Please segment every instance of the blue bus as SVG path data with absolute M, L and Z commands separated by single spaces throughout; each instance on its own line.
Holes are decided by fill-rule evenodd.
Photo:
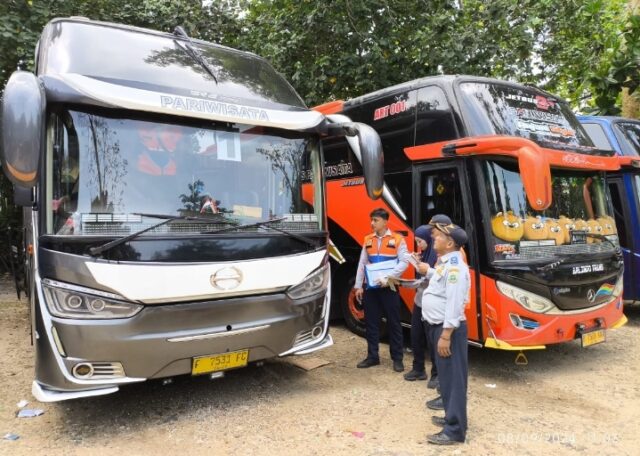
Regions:
M 619 241 L 623 251 L 625 264 L 624 281 L 624 299 L 628 302 L 640 301 L 640 169 L 634 166 L 624 166 L 619 173 L 608 174 L 608 182 L 615 214 L 615 220 L 619 236 Z M 613 150 L 620 156 L 640 159 L 640 121 L 626 118 L 603 116 L 577 116 L 598 149 Z

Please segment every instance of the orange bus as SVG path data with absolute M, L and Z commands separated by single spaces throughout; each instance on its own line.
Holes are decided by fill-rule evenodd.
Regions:
M 606 331 L 626 324 L 621 296 L 623 264 L 605 174 L 620 169 L 619 160 L 596 149 L 564 101 L 533 87 L 484 78 L 461 76 L 438 76 L 416 80 L 349 100 L 332 102 L 315 108 L 335 121 L 352 120 L 369 124 L 380 134 L 384 151 L 385 183 L 381 200 L 373 203 L 364 191 L 361 164 L 343 141 L 329 140 L 324 144 L 329 233 L 347 261 L 333 270 L 333 299 L 337 300 L 349 328 L 360 334 L 364 331 L 362 306 L 354 299 L 352 288 L 362 240 L 368 229 L 367 216 L 372 209 L 382 204 L 390 213 L 390 228 L 406 235 L 409 246 L 413 241 L 412 230 L 438 213 L 445 213 L 470 234 L 466 250 L 472 278 L 471 302 L 467 310 L 470 344 L 508 350 L 542 349 L 546 345 L 579 339 L 584 347 L 606 341 Z M 413 301 L 412 290 L 402 290 L 404 322 L 409 323 Z

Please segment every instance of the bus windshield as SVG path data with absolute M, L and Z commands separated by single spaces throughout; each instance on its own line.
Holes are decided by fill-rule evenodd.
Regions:
M 470 136 L 491 135 L 505 135 L 522 137 L 533 141 L 544 147 L 562 150 L 576 150 L 582 153 L 594 153 L 598 151 L 566 103 L 531 88 L 479 82 L 462 82 L 460 86 L 462 104 L 467 121 Z
M 48 208 L 47 233 L 61 235 L 126 235 L 158 223 L 158 217 L 193 217 L 152 230 L 145 234 L 175 234 L 214 231 L 224 226 L 249 224 L 266 220 L 282 219 L 277 226 L 284 227 L 289 231 L 316 231 L 322 228 L 322 180 L 319 146 L 316 138 L 306 134 L 238 124 L 202 122 L 197 126 L 129 118 L 118 118 L 86 112 L 65 110 L 51 116 L 53 138 L 47 161 L 46 203 Z M 315 199 L 313 206 L 303 200 L 303 182 Z
M 535 211 L 529 204 L 516 162 L 496 161 L 486 161 L 482 163 L 491 225 L 489 244 L 494 261 L 507 260 L 547 260 L 574 254 L 579 255 L 614 251 L 618 244 L 617 232 L 610 207 L 607 201 L 606 186 L 601 173 L 570 171 L 552 169 L 552 205 L 544 211 Z
M 640 156 L 640 124 L 633 122 L 618 122 L 614 124 L 615 126 L 615 132 L 619 140 L 620 140 L 624 155 L 636 156 Z

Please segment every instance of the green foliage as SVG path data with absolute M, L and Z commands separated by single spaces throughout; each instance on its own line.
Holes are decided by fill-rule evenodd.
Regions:
M 632 15 L 628 19 L 619 35 L 619 39 L 610 50 L 610 58 L 603 62 L 593 72 L 588 75 L 588 84 L 593 87 L 594 101 L 595 106 L 590 111 L 600 114 L 616 115 L 621 112 L 619 101 L 624 86 L 628 89 L 629 94 L 633 94 L 640 84 L 640 15 Z
M 408 80 L 439 73 L 490 76 L 540 85 L 580 105 L 615 106 L 622 85 L 632 85 L 637 71 L 637 27 L 629 17 L 625 0 L 437 0 L 427 1 L 333 0 L 324 2 L 281 0 L 255 0 L 249 4 L 248 11 L 242 20 L 246 33 L 234 43 L 268 58 L 292 83 L 311 105 L 334 99 L 348 98 Z

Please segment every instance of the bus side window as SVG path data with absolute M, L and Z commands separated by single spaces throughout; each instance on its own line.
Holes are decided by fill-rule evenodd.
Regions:
M 611 201 L 614 211 L 614 217 L 619 240 L 620 246 L 624 248 L 628 248 L 627 229 L 624 214 L 623 200 L 624 190 L 622 187 L 622 182 L 617 180 L 609 179 L 608 184 L 611 196 Z
M 457 168 L 445 168 L 436 170 L 423 172 L 421 176 L 420 205 L 420 219 L 415 221 L 417 224 L 426 223 L 434 214 L 445 214 L 449 216 L 453 222 L 465 228 L 465 217 L 459 176 Z
M 407 92 L 403 92 L 376 98 L 359 107 L 352 108 L 346 114 L 354 121 L 367 123 L 375 129 L 380 136 L 384 153 L 385 173 L 403 171 L 409 168 L 411 163 L 404 153 L 404 148 L 414 146 L 415 140 L 416 90 Z
M 429 86 L 419 89 L 418 94 L 416 125 L 416 135 L 415 144 L 419 145 L 454 139 L 459 137 L 456 127 L 453 115 L 445 94 L 442 89 L 436 86 Z
M 452 222 L 466 229 L 466 221 L 460 175 L 457 167 L 447 167 L 438 169 L 423 171 L 420 176 L 420 189 L 417 195 L 419 220 L 414 221 L 415 226 L 428 222 L 435 214 L 444 214 L 450 217 Z M 470 267 L 474 268 L 475 260 L 469 250 L 473 242 L 471 238 L 462 253 L 464 260 Z

